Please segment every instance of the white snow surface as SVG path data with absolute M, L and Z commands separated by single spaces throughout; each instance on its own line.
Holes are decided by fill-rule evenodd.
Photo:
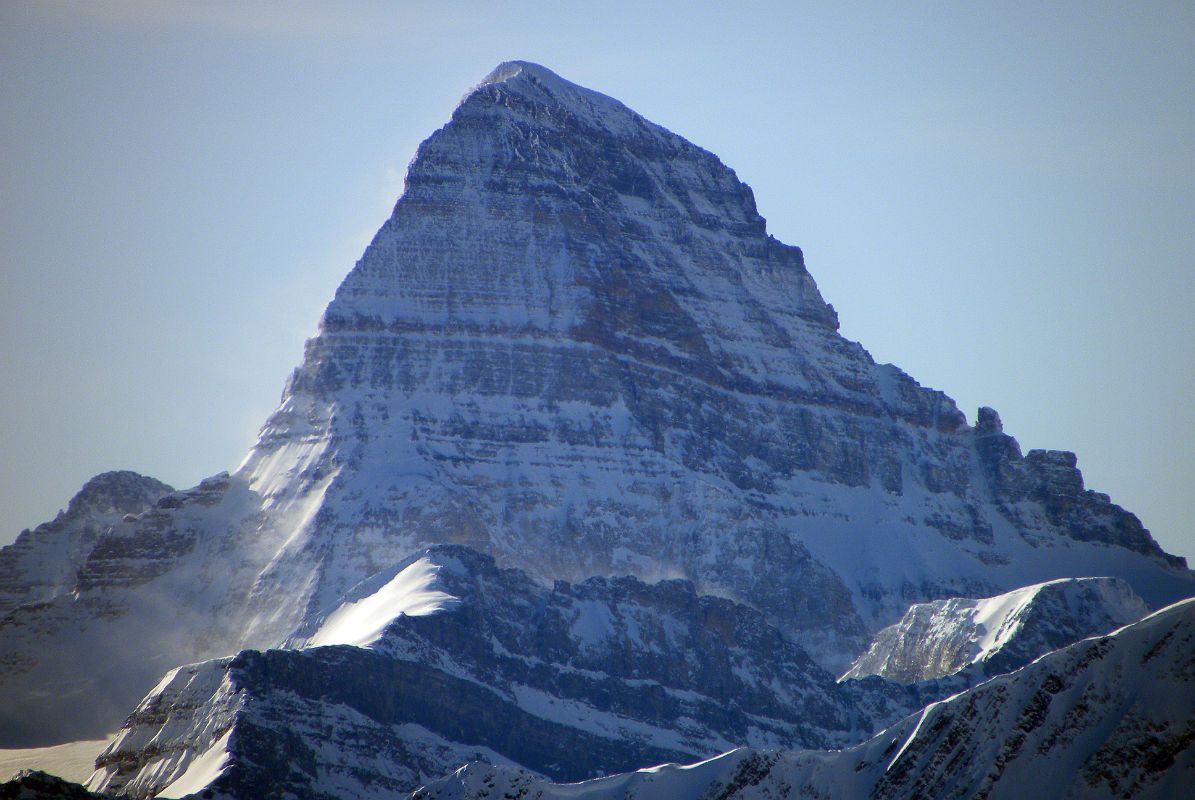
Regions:
M 185 772 L 155 796 L 166 798 L 179 798 L 201 791 L 222 775 L 228 766 L 229 758 L 228 745 L 232 732 L 231 728 L 209 748 L 191 761 Z
M 435 588 L 435 579 L 442 566 L 425 557 L 417 560 L 402 570 L 375 592 L 358 600 L 345 603 L 327 618 L 308 642 L 307 646 L 344 645 L 367 647 L 375 643 L 382 635 L 387 625 L 400 616 L 424 616 L 443 611 L 451 607 L 457 598 Z

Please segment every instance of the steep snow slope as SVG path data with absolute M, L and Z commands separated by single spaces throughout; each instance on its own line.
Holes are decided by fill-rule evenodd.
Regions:
M 519 765 L 558 779 L 577 779 L 657 761 L 709 756 L 741 742 L 764 746 L 827 746 L 860 740 L 922 702 L 913 690 L 867 691 L 862 685 L 843 688 L 753 609 L 727 600 L 695 595 L 691 584 L 673 580 L 649 586 L 631 577 L 543 587 L 518 570 L 499 569 L 491 558 L 456 545 L 434 547 L 360 585 L 340 608 L 312 621 L 290 641 L 298 650 L 257 652 L 176 669 L 142 702 L 101 758 L 90 788 L 139 796 L 214 784 L 223 795 L 248 798 L 280 786 L 295 796 L 382 797 L 413 788 L 473 758 Z M 384 610 L 367 632 L 343 620 L 371 602 Z M 317 646 L 331 630 L 340 631 L 359 646 Z
M 1022 666 L 1043 654 L 1088 636 L 1102 634 L 1138 620 L 1148 614 L 1148 608 L 1124 581 L 1106 578 L 1059 579 L 984 599 L 954 598 L 913 605 L 898 623 L 879 632 L 867 652 L 854 663 L 843 679 L 877 675 L 905 684 L 946 676 L 975 663 L 988 677 Z
M 743 800 L 769 798 L 835 798 L 839 800 L 968 797 L 1015 800 L 1023 798 L 1133 798 L 1165 800 L 1188 796 L 1195 783 L 1195 601 L 1184 601 L 1113 634 L 1076 643 L 1022 669 L 930 706 L 859 746 L 836 752 L 773 752 L 742 749 L 687 767 L 669 765 L 572 785 L 551 784 L 521 771 L 473 763 L 413 794 L 417 800 L 555 799 L 588 800 Z
M 1195 581 L 1179 559 L 1163 554 L 1135 517 L 1084 486 L 1072 453 L 1021 450 L 989 409 L 970 428 L 952 401 L 837 335 L 835 312 L 820 296 L 799 249 L 769 237 L 750 190 L 719 159 L 613 101 L 529 63 L 504 64 L 464 98 L 451 120 L 420 147 L 395 210 L 342 284 L 254 448 L 236 472 L 166 498 L 101 534 L 70 586 L 42 604 L 17 607 L 0 622 L 0 692 L 12 699 L 0 712 L 0 744 L 50 743 L 109 731 L 170 665 L 280 645 L 295 630 L 339 607 L 353 587 L 434 543 L 466 543 L 546 580 L 608 575 L 690 579 L 701 592 L 752 603 L 779 630 L 840 672 L 865 648 L 873 632 L 898 620 L 911 603 L 949 596 L 984 596 L 1059 577 L 1107 575 L 1125 579 L 1152 607 L 1193 593 Z

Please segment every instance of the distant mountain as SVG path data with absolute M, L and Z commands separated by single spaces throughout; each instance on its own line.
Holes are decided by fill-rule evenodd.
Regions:
M 549 736 L 534 768 L 546 775 L 581 774 L 748 742 L 826 746 L 906 709 L 920 691 L 873 679 L 851 701 L 810 660 L 839 674 L 914 603 L 952 597 L 983 597 L 1058 578 L 1102 575 L 1122 579 L 1153 608 L 1195 594 L 1195 578 L 1180 558 L 1164 554 L 1135 516 L 1084 486 L 1073 453 L 1021 450 L 989 408 L 970 427 L 954 402 L 843 338 L 798 249 L 770 237 L 749 188 L 716 157 L 612 100 L 523 61 L 503 64 L 463 99 L 448 123 L 420 145 L 393 213 L 339 288 L 257 442 L 239 469 L 180 492 L 140 479 L 130 496 L 63 539 L 34 532 L 0 557 L 21 566 L 3 586 L 10 607 L 0 623 L 0 746 L 27 746 L 104 735 L 149 693 L 160 699 L 116 747 L 112 781 L 138 781 L 156 746 L 173 750 L 154 783 L 183 763 L 220 764 L 225 750 L 186 727 L 233 708 L 218 692 L 226 679 L 246 688 L 236 701 L 267 710 L 283 697 L 312 699 L 311 718 L 343 703 L 374 666 L 462 679 L 488 699 L 430 745 L 441 765 L 483 746 L 480 730 L 525 711 L 542 735 L 564 707 L 624 716 L 653 731 L 628 750 L 622 734 L 568 718 L 569 736 L 615 748 L 598 758 Z M 631 596 L 648 618 L 672 619 L 692 660 L 723 670 L 683 682 L 665 657 L 654 663 L 636 645 L 601 662 L 614 681 L 603 695 L 574 664 L 590 663 L 581 639 L 519 643 L 509 655 L 467 630 L 414 660 L 361 646 L 312 648 L 344 623 L 366 639 L 374 632 L 352 608 L 386 608 L 389 582 L 366 591 L 431 546 L 470 547 L 527 576 L 513 593 L 564 613 L 588 596 L 622 625 Z M 731 620 L 774 638 L 775 664 L 752 649 L 740 675 L 701 621 L 671 603 L 723 613 L 710 597 L 722 598 Z M 400 629 L 449 631 L 470 613 L 503 630 L 529 626 L 497 594 L 454 611 L 397 620 Z M 135 739 L 153 728 L 155 714 L 181 720 L 154 743 Z M 519 677 L 519 658 L 542 659 L 544 684 Z M 648 689 L 628 700 L 634 680 L 654 681 L 692 696 Z M 381 723 L 434 725 L 398 714 L 401 691 Z M 796 670 L 793 681 L 750 683 L 769 669 Z M 436 661 L 445 653 L 465 659 L 457 672 Z M 509 688 L 538 687 L 539 706 Z M 200 661 L 182 671 L 153 691 L 165 671 Z M 557 581 L 568 582 L 574 595 L 545 593 Z M 280 695 L 272 679 L 301 681 Z M 380 775 L 394 763 L 387 755 L 371 769 Z M 184 692 L 194 668 L 196 699 Z
M 113 471 L 98 475 L 87 482 L 53 521 L 42 524 L 35 529 L 22 531 L 13 544 L 0 549 L 0 619 L 21 605 L 42 603 L 72 591 L 76 585 L 79 573 L 102 535 L 126 515 L 142 513 L 154 505 L 158 499 L 175 490 L 160 481 L 129 471 Z
M 1169 799 L 1189 796 L 1195 781 L 1195 601 L 1185 601 L 1109 636 L 1083 640 L 1023 668 L 926 708 L 857 747 L 834 752 L 783 752 L 740 749 L 689 767 L 668 765 L 564 787 L 509 768 L 474 763 L 414 793 L 414 800 L 475 800 L 527 798 L 585 800 L 671 800 L 783 798 L 835 798 L 839 800 L 958 797 L 1018 800 L 1030 797 Z
M 1124 581 L 1107 578 L 1060 579 L 984 599 L 952 598 L 913 605 L 899 622 L 879 632 L 869 648 L 843 677 L 849 679 L 877 675 L 906 684 L 942 677 L 974 665 L 986 676 L 1007 673 L 1046 653 L 1088 636 L 1102 634 L 1140 619 L 1148 613 L 1148 607 Z
M 227 651 L 243 629 L 244 601 L 264 555 L 242 536 L 260 519 L 260 500 L 226 475 L 204 481 L 196 488 L 162 495 L 143 513 L 124 516 L 103 529 L 70 580 L 70 587 L 43 601 L 21 605 L 0 619 L 0 734 L 0 747 L 33 747 L 108 735 L 167 669 Z

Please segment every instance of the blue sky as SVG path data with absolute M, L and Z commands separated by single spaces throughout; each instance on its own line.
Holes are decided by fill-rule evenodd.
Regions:
M 1075 450 L 1088 484 L 1138 514 L 1168 550 L 1195 557 L 1192 486 L 1195 475 L 1195 102 L 1195 7 L 1188 3 L 922 4 L 862 3 L 162 3 L 158 2 L 0 4 L 0 382 L 0 543 L 52 516 L 92 473 L 131 468 L 182 487 L 238 463 L 276 400 L 327 300 L 391 208 L 417 143 L 446 121 L 459 98 L 501 60 L 528 59 L 614 97 L 719 155 L 752 186 L 773 235 L 804 248 L 810 270 L 840 314 L 844 334 L 956 399 L 972 421 L 978 405 L 993 405 L 1023 446 Z

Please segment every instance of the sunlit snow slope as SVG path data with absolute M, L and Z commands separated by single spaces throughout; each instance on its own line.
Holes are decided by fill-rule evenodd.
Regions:
M 1148 613 L 1148 608 L 1125 582 L 1108 578 L 1059 579 L 984 599 L 954 598 L 913 605 L 898 623 L 879 632 L 869 648 L 844 675 L 846 679 L 877 675 L 907 684 L 948 675 L 975 664 L 988 676 L 1010 671 L 1045 653 L 1086 637 L 1101 634 L 1138 620 Z

